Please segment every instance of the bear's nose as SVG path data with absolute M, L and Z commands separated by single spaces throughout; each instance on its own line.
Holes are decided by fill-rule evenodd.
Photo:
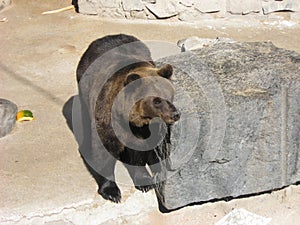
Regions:
M 180 112 L 176 111 L 176 113 L 175 111 L 172 117 L 173 120 L 176 121 L 180 119 Z

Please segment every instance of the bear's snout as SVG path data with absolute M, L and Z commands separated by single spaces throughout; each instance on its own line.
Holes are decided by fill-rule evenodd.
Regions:
M 172 102 L 167 101 L 169 108 L 171 111 L 170 119 L 175 122 L 179 120 L 181 115 L 181 114 L 173 104 L 174 103 L 170 103 Z
M 173 114 L 172 116 L 172 120 L 176 121 L 175 122 L 179 120 L 181 115 L 181 113 L 180 112 L 176 110 Z

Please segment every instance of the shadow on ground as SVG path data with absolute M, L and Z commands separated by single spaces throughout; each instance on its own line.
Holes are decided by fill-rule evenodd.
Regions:
M 63 110 L 62 111 L 64 116 L 66 120 L 66 122 L 69 128 L 72 132 L 73 134 L 73 129 L 72 114 L 73 102 L 75 97 L 78 97 L 78 95 L 74 96 L 73 96 L 68 99 L 65 103 L 63 107 Z
M 64 103 L 62 111 L 64 117 L 65 117 L 67 125 L 72 132 L 78 144 L 78 150 L 80 154 L 80 144 L 74 133 L 73 118 L 73 105 L 74 99 L 78 98 L 79 96 L 77 95 L 73 95 L 75 96 L 72 96 Z M 158 204 L 158 208 L 160 212 L 164 213 L 168 213 L 173 211 L 175 210 L 169 210 L 166 208 L 164 206 L 161 202 L 158 196 L 157 191 L 156 194 Z M 95 172 L 87 163 L 84 159 L 82 155 L 81 156 L 81 157 L 87 169 L 94 178 L 95 178 Z

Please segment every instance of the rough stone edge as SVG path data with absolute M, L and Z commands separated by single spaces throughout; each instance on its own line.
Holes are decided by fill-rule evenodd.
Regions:
M 12 130 L 16 122 L 16 118 L 17 112 L 18 110 L 17 105 L 10 101 L 5 99 L 0 99 L 0 138 L 4 137 L 9 134 Z

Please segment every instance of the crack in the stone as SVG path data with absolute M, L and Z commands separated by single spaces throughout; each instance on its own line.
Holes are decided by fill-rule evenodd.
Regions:
M 209 161 L 209 163 L 211 163 L 224 164 L 230 162 L 231 160 L 223 158 L 221 159 L 217 159 Z
M 91 202 L 88 203 L 80 204 L 77 205 L 75 204 L 71 206 L 67 206 L 63 207 L 59 210 L 52 212 L 50 212 L 43 214 L 38 213 L 34 215 L 30 216 L 22 215 L 24 216 L 17 216 L 20 218 L 14 219 L 5 219 L 0 221 L 0 223 L 11 223 L 9 222 L 17 223 L 22 222 L 20 221 L 25 220 L 29 221 L 37 218 L 41 218 L 41 219 L 45 218 L 49 217 L 48 218 L 56 216 L 58 216 L 64 213 L 64 211 L 70 210 L 74 210 L 75 212 L 78 208 L 87 207 L 93 207 Z M 65 216 L 63 219 L 66 220 Z M 69 221 L 68 221 L 68 222 L 72 223 Z

